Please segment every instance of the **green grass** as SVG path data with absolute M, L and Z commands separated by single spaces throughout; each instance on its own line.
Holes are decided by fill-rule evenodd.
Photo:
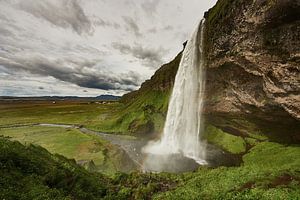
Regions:
M 227 16 L 228 12 L 228 10 L 232 5 L 232 3 L 236 0 L 219 0 L 217 4 L 211 9 L 207 20 L 209 22 L 207 23 L 213 24 L 216 22 L 214 21 L 220 20 Z
M 67 124 L 76 125 L 82 125 L 90 127 L 97 127 L 97 130 L 102 131 L 107 130 L 105 126 L 106 121 L 112 117 L 117 112 L 122 108 L 122 104 L 115 102 L 111 104 L 106 104 L 104 105 L 86 102 L 57 102 L 57 104 L 53 104 L 50 102 L 39 101 L 41 102 L 28 102 L 6 103 L 0 102 L 0 127 L 3 126 L 19 124 L 49 123 Z
M 112 173 L 118 170 L 121 170 L 121 167 L 118 163 L 122 156 L 116 147 L 103 140 L 99 137 L 91 135 L 87 135 L 82 133 L 76 129 L 71 129 L 52 127 L 40 127 L 33 126 L 29 127 L 9 128 L 4 128 L 0 129 L 0 135 L 9 137 L 13 140 L 17 140 L 24 144 L 32 144 L 41 146 L 49 151 L 50 153 L 62 155 L 70 159 L 74 159 L 78 162 L 83 162 L 87 164 L 92 161 L 95 165 L 95 170 L 101 171 L 107 173 Z
M 109 177 L 96 173 L 89 173 L 82 168 L 76 165 L 74 161 L 68 160 L 61 156 L 51 154 L 42 148 L 30 145 L 24 146 L 17 142 L 12 142 L 6 139 L 0 138 L 0 199 L 102 199 L 178 199 L 231 199 L 299 199 L 300 195 L 300 146 L 287 146 L 276 143 L 266 142 L 259 143 L 243 156 L 244 163 L 239 167 L 221 167 L 215 168 L 201 167 L 196 172 L 192 172 L 181 174 L 175 174 L 161 173 L 157 174 L 145 173 L 144 174 L 135 172 L 130 174 L 118 173 Z
M 99 174 L 91 174 L 79 166 L 73 161 L 60 156 L 51 154 L 41 147 L 37 147 L 32 145 L 24 146 L 17 142 L 13 142 L 0 138 L 0 199 L 12 200 L 17 199 L 23 200 L 36 199 L 69 199 L 98 199 L 105 196 L 108 187 L 107 184 L 108 180 Z
M 205 139 L 210 143 L 215 145 L 221 148 L 222 149 L 234 154 L 237 154 L 242 153 L 246 151 L 246 144 L 245 140 L 241 137 L 232 135 L 225 132 L 211 125 L 207 125 L 204 132 L 204 139 Z
M 78 130 L 52 127 L 38 127 L 0 128 L 0 135 L 10 136 L 12 140 L 20 141 L 28 146 L 24 147 L 20 144 L 0 139 L 0 198 L 13 199 L 96 199 L 104 198 L 109 199 L 149 199 L 153 197 L 157 199 L 296 199 L 300 197 L 300 147 L 268 142 L 261 142 L 260 137 L 244 138 L 229 134 L 209 124 L 205 131 L 205 136 L 208 141 L 232 153 L 239 154 L 243 153 L 243 164 L 238 167 L 219 167 L 214 169 L 203 167 L 196 171 L 183 174 L 145 174 L 137 173 L 127 174 L 119 173 L 112 175 L 121 163 L 122 155 L 111 145 L 94 136 L 82 134 Z M 134 120 L 136 127 L 141 127 L 145 122 L 150 121 L 163 125 L 164 115 L 160 113 L 166 108 L 167 94 L 157 92 L 140 97 L 134 102 L 125 105 L 117 103 L 113 105 L 81 105 L 75 104 L 67 105 L 17 106 L 0 110 L 2 116 L 11 117 L 14 123 L 60 123 L 81 124 L 99 130 L 109 130 L 113 132 L 128 131 Z M 29 144 L 41 145 L 52 153 L 57 153 L 76 160 L 93 160 L 95 164 L 100 166 L 99 170 L 111 175 L 110 177 L 99 174 L 91 174 L 77 166 L 74 161 L 69 161 L 58 155 L 51 155 L 40 147 L 35 147 Z M 251 145 L 251 149 L 246 152 L 246 144 Z M 9 118 L 6 122 L 1 121 L 2 125 L 8 124 Z M 82 116 L 78 116 L 78 111 L 80 107 Z M 22 120 L 23 117 L 31 120 Z M 22 110 L 18 115 L 18 109 Z M 70 183 L 76 186 L 71 187 Z
M 76 125 L 82 125 L 93 130 L 102 132 L 124 134 L 134 134 L 140 132 L 151 132 L 153 129 L 159 131 L 163 129 L 164 116 L 167 109 L 168 101 L 168 93 L 157 91 L 149 91 L 145 95 L 137 97 L 136 101 L 126 104 L 115 102 L 111 104 L 99 104 L 84 102 L 57 102 L 57 104 L 53 104 L 50 102 L 34 102 L 5 104 L 0 102 L 0 126 L 4 127 L 9 125 L 24 124 L 47 123 L 67 124 Z M 149 125 L 153 124 L 153 128 Z
M 132 102 L 124 104 L 119 107 L 117 112 L 113 113 L 106 119 L 93 124 L 87 124 L 87 127 L 96 130 L 100 130 L 106 132 L 113 132 L 121 134 L 146 134 L 149 132 L 158 132 L 162 130 L 164 125 L 165 115 L 167 109 L 169 97 L 169 93 L 164 92 L 160 91 L 155 91 L 151 90 L 138 97 Z
M 31 145 L 25 146 L 18 142 L 14 142 L 0 137 L 0 199 L 13 200 L 17 199 L 24 200 L 38 199 L 43 200 L 64 200 L 78 199 L 82 200 L 113 199 L 150 199 L 153 194 L 165 191 L 175 187 L 177 179 L 174 175 L 166 174 L 144 174 L 136 173 L 128 174 L 118 173 L 110 177 L 97 173 L 91 173 L 79 166 L 74 161 L 66 159 L 62 156 L 51 154 L 41 147 Z
M 201 168 L 196 173 L 189 173 L 185 174 L 185 179 L 179 187 L 173 191 L 167 192 L 163 194 L 156 196 L 156 199 L 299 199 L 300 197 L 300 155 L 300 146 L 286 146 L 274 143 L 263 142 L 257 145 L 247 154 L 243 158 L 244 164 L 240 167 L 232 167 L 228 168 L 224 167 L 220 167 L 215 169 Z

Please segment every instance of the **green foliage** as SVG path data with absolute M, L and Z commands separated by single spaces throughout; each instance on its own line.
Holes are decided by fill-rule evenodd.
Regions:
M 241 137 L 232 135 L 225 132 L 211 125 L 207 125 L 204 132 L 204 139 L 205 139 L 210 143 L 215 145 L 231 153 L 237 154 L 242 153 L 246 151 L 246 144 L 243 138 Z
M 83 168 L 77 165 L 74 160 L 69 160 L 62 156 L 51 154 L 41 147 L 31 145 L 25 146 L 18 142 L 14 142 L 4 138 L 0 138 L 0 199 L 113 199 L 227 199 L 297 199 L 300 194 L 300 146 L 287 146 L 276 143 L 264 142 L 258 143 L 247 153 L 243 157 L 244 163 L 239 167 L 221 167 L 215 168 L 201 167 L 195 172 L 191 172 L 183 174 L 175 174 L 161 173 L 157 174 L 147 173 L 142 174 L 137 172 L 129 174 L 117 173 L 110 177 L 96 173 L 89 173 Z
M 119 160 L 123 159 L 120 151 L 115 147 L 97 136 L 84 134 L 76 129 L 69 129 L 57 127 L 48 127 L 28 126 L 30 127 L 6 128 L 2 128 L 0 131 L 0 135 L 9 137 L 13 140 L 16 140 L 24 144 L 32 144 L 41 146 L 49 151 L 50 153 L 62 155 L 70 159 L 74 159 L 78 162 L 84 164 L 84 166 L 92 171 L 100 171 L 106 173 L 113 173 L 118 170 L 123 170 Z
M 267 142 L 258 143 L 255 147 L 250 150 L 250 153 L 246 154 L 243 158 L 244 164 L 248 166 L 254 166 L 272 169 L 276 170 L 277 168 L 284 169 L 296 168 L 300 169 L 300 146 L 286 146 L 276 143 Z
M 219 0 L 215 6 L 209 10 L 209 11 L 208 19 L 207 20 L 209 24 L 214 24 L 215 22 L 223 20 L 224 18 L 228 16 L 229 12 L 229 8 L 232 7 L 233 2 L 237 1 L 235 0 Z
M 26 147 L 18 142 L 13 142 L 0 137 L 0 199 L 98 199 L 105 196 L 107 188 L 106 183 L 108 180 L 99 174 L 90 174 L 73 161 L 60 156 L 51 155 L 43 148 L 31 145 Z
M 139 90 L 127 94 L 122 97 L 121 102 L 124 106 L 113 116 L 108 120 L 104 126 L 106 131 L 114 132 L 118 132 L 134 134 L 139 134 L 156 133 L 162 131 L 168 106 L 169 99 L 175 78 L 179 65 L 181 57 L 181 53 L 179 53 L 174 60 L 169 63 L 162 66 L 151 78 L 151 80 L 144 82 Z
M 25 146 L 18 142 L 10 140 L 0 137 L 0 199 L 14 200 L 17 199 L 25 200 L 38 199 L 55 199 L 59 200 L 64 199 L 78 199 L 82 200 L 105 199 L 150 199 L 154 194 L 168 190 L 175 187 L 179 179 L 176 175 L 166 174 L 147 174 L 135 173 L 129 174 L 117 173 L 110 178 L 104 175 L 97 173 L 91 173 L 76 164 L 73 160 L 69 160 L 62 156 L 51 154 L 41 147 L 31 145 Z
M 241 167 L 232 167 L 228 168 L 224 167 L 220 167 L 215 169 L 211 169 L 202 167 L 197 172 L 185 174 L 186 178 L 184 183 L 173 191 L 167 192 L 156 196 L 155 199 L 298 199 L 300 195 L 300 156 L 300 146 L 286 146 L 274 143 L 263 142 L 251 149 L 250 153 L 247 154 L 243 157 L 244 163 Z

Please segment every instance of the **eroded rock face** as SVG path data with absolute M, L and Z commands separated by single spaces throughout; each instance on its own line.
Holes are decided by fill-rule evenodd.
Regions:
M 289 142 L 300 142 L 300 0 L 219 0 L 216 6 L 206 13 L 206 36 L 207 77 L 205 106 L 204 111 L 208 121 L 219 127 L 240 131 L 242 136 L 257 131 L 265 134 L 273 132 L 274 139 L 286 135 Z

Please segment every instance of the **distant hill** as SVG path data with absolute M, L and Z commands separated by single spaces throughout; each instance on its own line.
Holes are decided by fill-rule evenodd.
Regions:
M 108 95 L 101 95 L 96 97 L 97 100 L 108 101 L 116 101 L 120 99 L 121 97 L 120 96 Z
M 22 97 L 4 96 L 0 96 L 0 100 L 24 100 L 39 101 L 46 100 L 50 101 L 69 100 L 74 100 L 97 101 L 116 101 L 120 99 L 121 98 L 120 96 L 108 95 L 99 95 L 101 96 L 93 97 L 87 97 L 69 96 L 49 96 L 31 97 Z

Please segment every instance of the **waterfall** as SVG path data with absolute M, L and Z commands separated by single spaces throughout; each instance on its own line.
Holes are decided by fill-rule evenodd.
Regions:
M 155 142 L 150 142 L 144 147 L 143 152 L 154 155 L 169 155 L 180 154 L 185 157 L 193 159 L 199 164 L 206 164 L 205 157 L 205 143 L 200 141 L 201 125 L 201 112 L 203 103 L 204 85 L 204 74 L 203 69 L 204 65 L 203 44 L 204 20 L 202 20 L 185 47 L 179 67 L 175 80 L 175 82 L 169 105 L 168 111 L 163 134 L 160 140 Z

